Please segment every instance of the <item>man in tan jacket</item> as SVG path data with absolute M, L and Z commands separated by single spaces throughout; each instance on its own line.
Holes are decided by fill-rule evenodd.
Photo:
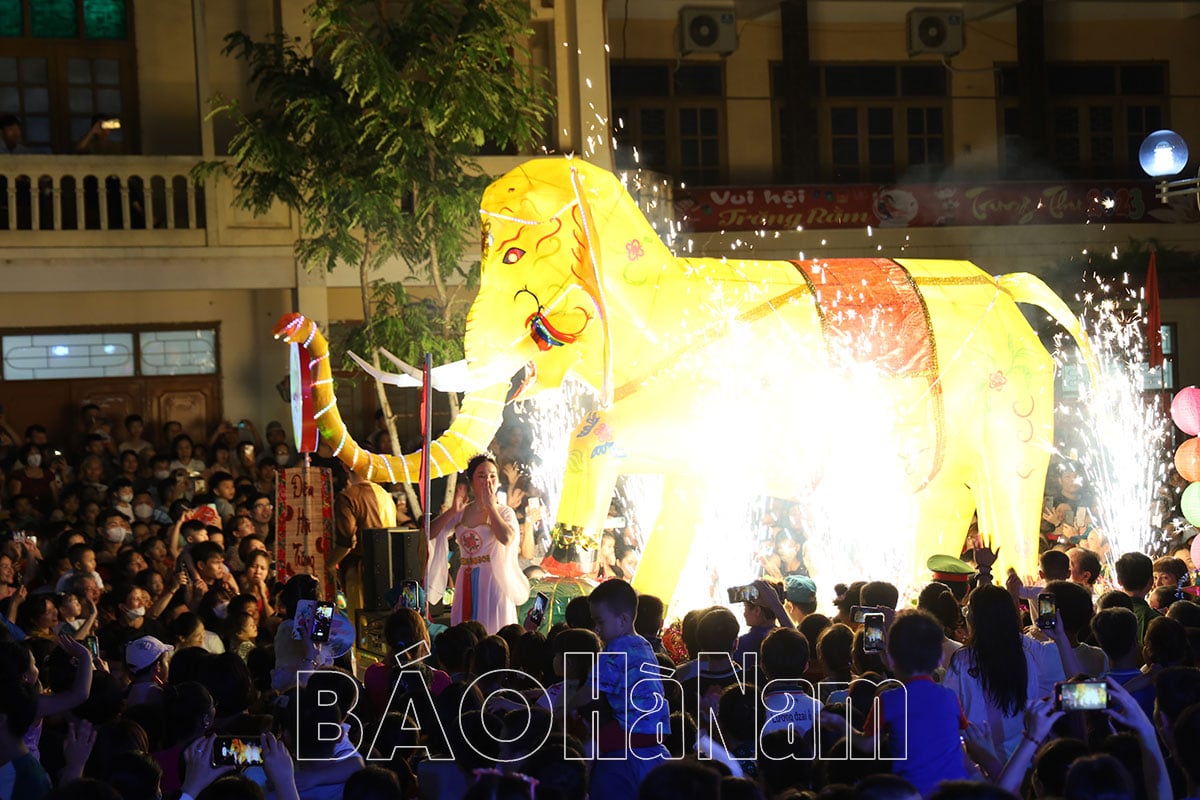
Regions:
M 396 527 L 396 506 L 391 496 L 379 485 L 351 472 L 347 486 L 336 498 L 334 510 L 335 524 L 334 550 L 328 562 L 329 571 L 340 569 L 340 584 L 343 588 L 347 603 L 346 611 L 351 620 L 355 619 L 356 611 L 363 607 L 363 552 L 360 540 L 360 532 L 373 529 Z

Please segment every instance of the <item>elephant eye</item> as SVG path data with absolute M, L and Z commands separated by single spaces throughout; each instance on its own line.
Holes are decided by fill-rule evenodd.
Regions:
M 502 260 L 504 264 L 515 264 L 519 259 L 525 255 L 525 251 L 516 247 L 511 247 L 506 252 Z

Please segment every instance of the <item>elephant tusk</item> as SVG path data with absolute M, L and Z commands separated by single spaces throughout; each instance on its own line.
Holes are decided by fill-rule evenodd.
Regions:
M 445 393 L 454 392 L 467 393 L 483 389 L 511 379 L 513 370 L 502 363 L 486 371 L 472 370 L 467 360 L 460 360 L 432 369 L 431 374 L 431 382 L 434 389 Z M 389 373 L 376 368 L 353 352 L 348 352 L 351 358 L 367 373 L 381 382 L 401 388 L 419 388 L 422 384 L 421 378 L 405 374 Z M 406 365 L 399 359 L 381 348 L 382 352 L 391 360 L 403 369 Z
M 383 347 L 377 348 L 381 354 L 399 368 L 402 373 L 418 380 L 421 380 L 421 369 L 411 365 L 399 358 Z
M 353 352 L 347 351 L 349 356 L 366 372 L 377 380 L 387 384 L 403 388 L 420 387 L 422 382 L 420 378 L 414 378 L 410 376 L 385 372 L 376 368 Z
M 512 376 L 501 374 L 501 370 L 497 369 L 484 374 L 476 374 L 473 378 L 467 360 L 463 359 L 432 369 L 431 379 L 434 389 L 444 392 L 465 392 L 484 388 Z M 378 350 L 405 374 L 419 381 L 421 380 L 421 370 L 409 364 L 382 347 Z

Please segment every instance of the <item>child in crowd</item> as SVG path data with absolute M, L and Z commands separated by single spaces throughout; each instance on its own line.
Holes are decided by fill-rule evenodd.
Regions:
M 943 629 L 938 621 L 926 612 L 914 610 L 900 613 L 887 633 L 887 651 L 893 671 L 904 685 L 882 691 L 868 718 L 865 732 L 881 744 L 881 756 L 892 759 L 893 772 L 912 783 L 923 796 L 928 796 L 940 781 L 969 778 L 961 736 L 967 725 L 954 691 L 934 682 L 932 676 L 942 660 Z
M 599 757 L 595 762 L 590 785 L 590 796 L 599 798 L 636 797 L 642 780 L 658 761 L 670 755 L 660 741 L 670 732 L 669 712 L 664 693 L 657 660 L 650 644 L 633 630 L 638 603 L 637 592 L 625 581 L 611 580 L 599 585 L 588 598 L 595 632 L 604 643 L 593 678 L 574 695 L 567 707 L 588 711 L 597 734 L 595 740 Z
M 584 654 L 598 654 L 602 649 L 602 643 L 593 631 L 585 629 L 570 628 L 557 634 L 552 643 L 553 662 L 552 666 L 554 673 L 560 680 L 549 687 L 544 693 L 537 692 L 537 704 L 554 712 L 562 708 L 566 698 L 572 698 L 590 674 L 593 661 Z
M 91 547 L 81 542 L 70 546 L 67 551 L 67 557 L 71 565 L 71 571 L 63 575 L 59 580 L 55 590 L 60 593 L 67 592 L 73 578 L 83 575 L 91 577 L 103 592 L 105 586 L 103 581 L 96 569 L 97 564 L 95 550 Z
M 807 639 L 795 629 L 782 628 L 771 632 L 763 642 L 761 648 L 762 669 L 768 681 L 763 690 L 762 702 L 767 716 L 762 727 L 763 735 L 778 730 L 789 730 L 794 738 L 798 738 L 808 733 L 812 728 L 822 708 L 822 704 L 814 697 L 811 684 L 803 677 L 808 668 L 809 650 Z
M 1132 695 L 1147 714 L 1153 715 L 1155 692 L 1152 677 L 1143 673 L 1139 668 L 1140 642 L 1138 635 L 1138 619 L 1133 611 L 1119 607 L 1103 609 L 1094 616 L 1091 623 L 1091 630 L 1098 644 L 1107 656 L 1111 665 L 1110 669 L 1100 677 L 1111 678 L 1120 684 Z

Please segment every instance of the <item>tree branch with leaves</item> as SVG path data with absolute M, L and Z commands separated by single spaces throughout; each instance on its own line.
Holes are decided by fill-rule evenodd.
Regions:
M 401 4 L 370 0 L 316 0 L 305 10 L 309 36 L 271 35 L 259 40 L 239 31 L 227 35 L 224 53 L 248 65 L 254 102 L 217 98 L 213 114 L 230 116 L 235 125 L 227 159 L 199 165 L 199 178 L 225 174 L 232 181 L 237 206 L 262 214 L 275 203 L 284 203 L 300 214 L 302 235 L 295 245 L 296 258 L 305 268 L 333 270 L 339 263 L 357 268 L 361 285 L 363 326 L 350 337 L 349 346 L 378 362 L 378 348 L 383 346 L 413 364 L 430 351 L 436 364 L 461 358 L 467 296 L 478 282 L 478 261 L 465 258 L 478 241 L 478 202 L 488 179 L 476 158 L 487 147 L 510 152 L 530 152 L 543 138 L 552 107 L 547 75 L 534 66 L 528 43 L 532 34 L 529 0 L 444 0 Z M 433 287 L 433 296 L 414 299 L 404 284 L 375 280 L 378 267 L 395 259 L 407 264 L 411 284 Z M 400 445 L 386 398 L 379 389 L 395 453 Z

